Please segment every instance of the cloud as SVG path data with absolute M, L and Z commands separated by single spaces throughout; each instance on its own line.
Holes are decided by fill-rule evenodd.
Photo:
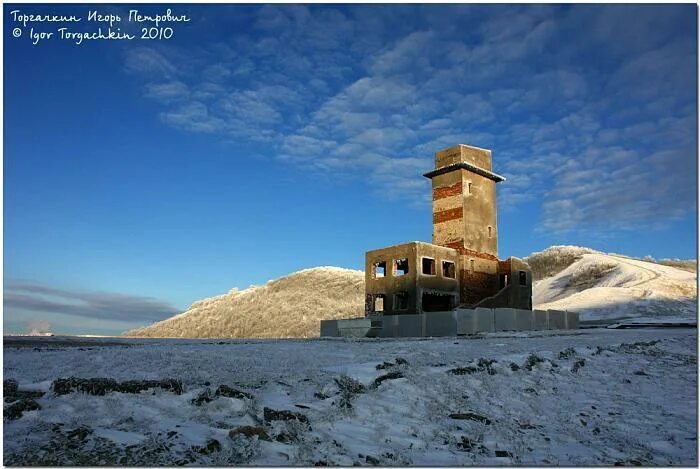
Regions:
M 144 94 L 162 106 L 161 120 L 178 129 L 267 144 L 268 157 L 338 178 L 365 179 L 379 197 L 402 198 L 410 204 L 429 204 L 422 173 L 431 168 L 433 152 L 460 142 L 493 149 L 494 170 L 509 177 L 499 190 L 499 206 L 512 210 L 523 204 L 536 204 L 540 208 L 539 229 L 543 231 L 593 230 L 608 231 L 648 228 L 673 220 L 694 209 L 696 138 L 696 49 L 692 9 L 681 6 L 619 5 L 456 5 L 350 6 L 266 5 L 249 9 L 249 27 L 238 29 L 229 41 L 194 46 L 189 50 L 168 46 L 135 49 L 126 56 L 125 69 L 144 79 Z
M 10 281 L 4 286 L 4 307 L 8 310 L 16 310 L 28 313 L 56 313 L 89 318 L 129 322 L 130 321 L 153 321 L 162 320 L 175 314 L 179 311 L 170 304 L 153 298 L 113 293 L 72 290 L 52 287 L 35 283 L 28 282 Z

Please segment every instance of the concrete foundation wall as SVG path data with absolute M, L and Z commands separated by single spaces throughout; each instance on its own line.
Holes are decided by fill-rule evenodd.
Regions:
M 541 310 L 534 310 L 533 313 L 534 317 L 533 328 L 535 330 L 544 330 L 548 329 L 548 312 Z
M 548 310 L 549 322 L 548 329 L 566 329 L 566 312 L 562 311 L 552 310 Z
M 452 311 L 399 315 L 374 316 L 369 318 L 321 321 L 321 337 L 441 337 L 471 334 L 483 332 L 520 331 L 555 329 L 578 329 L 579 325 L 578 313 L 551 310 L 545 311 L 536 311 L 507 308 L 478 308 L 474 309 L 459 309 Z

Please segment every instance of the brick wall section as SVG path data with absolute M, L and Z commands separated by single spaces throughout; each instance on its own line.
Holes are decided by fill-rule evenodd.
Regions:
M 464 240 L 457 240 L 442 245 L 456 250 L 461 255 L 469 256 L 471 257 L 498 261 L 497 257 L 487 253 L 483 253 L 468 249 L 464 247 Z M 508 262 L 507 260 L 502 262 Z M 500 263 L 499 265 L 499 271 L 500 269 Z
M 473 272 L 469 270 L 460 269 L 460 303 L 468 305 L 472 305 L 487 297 L 494 295 L 498 290 L 498 276 L 480 272 Z
M 498 267 L 498 272 L 501 273 L 510 274 L 511 272 L 511 263 L 510 259 L 506 259 L 508 260 L 499 260 Z
M 437 200 L 456 195 L 462 194 L 462 183 L 461 181 L 457 183 L 449 186 L 441 187 L 437 187 L 433 189 L 433 200 Z
M 433 213 L 433 223 L 440 223 L 444 222 L 463 218 L 463 208 L 462 206 L 452 209 L 445 210 Z

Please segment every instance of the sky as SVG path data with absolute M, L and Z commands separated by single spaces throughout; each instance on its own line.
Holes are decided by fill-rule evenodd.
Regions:
M 304 268 L 326 265 L 363 269 L 365 251 L 413 240 L 431 241 L 430 182 L 421 175 L 434 167 L 434 152 L 460 143 L 492 149 L 494 171 L 508 178 L 498 186 L 499 255 L 524 257 L 553 245 L 571 244 L 633 256 L 696 258 L 697 194 L 697 8 L 694 4 L 674 5 L 55 5 L 4 4 L 4 218 L 4 332 L 51 328 L 55 333 L 114 334 L 172 316 L 199 299 L 264 282 Z M 111 25 L 87 20 L 90 11 L 120 16 L 111 29 L 136 36 L 131 40 L 61 39 L 58 27 L 67 32 L 92 32 Z M 130 8 L 144 15 L 163 14 L 167 8 L 190 21 L 159 23 L 161 38 L 141 39 L 142 29 L 153 23 L 128 21 Z M 18 22 L 14 9 L 20 14 L 77 16 L 81 22 Z M 31 32 L 53 34 L 33 44 Z

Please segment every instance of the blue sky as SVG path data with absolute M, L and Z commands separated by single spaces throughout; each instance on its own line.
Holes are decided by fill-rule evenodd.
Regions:
M 695 258 L 697 213 L 696 5 L 206 5 L 136 5 L 146 15 L 169 9 L 191 17 L 191 22 L 175 25 L 173 38 L 166 41 L 45 41 L 33 46 L 27 37 L 13 38 L 11 12 L 85 15 L 93 8 L 127 17 L 130 6 L 41 6 L 4 4 L 4 328 L 9 333 L 49 324 L 56 332 L 111 334 L 168 317 L 199 299 L 272 279 L 302 268 L 330 265 L 362 269 L 365 250 L 413 240 L 431 241 L 430 182 L 420 175 L 433 167 L 433 152 L 460 142 L 492 149 L 494 170 L 509 178 L 499 189 L 499 256 L 524 256 L 555 244 L 573 244 L 636 256 Z M 84 23 L 69 26 L 80 32 L 98 27 Z M 122 31 L 138 33 L 139 27 L 122 23 Z

